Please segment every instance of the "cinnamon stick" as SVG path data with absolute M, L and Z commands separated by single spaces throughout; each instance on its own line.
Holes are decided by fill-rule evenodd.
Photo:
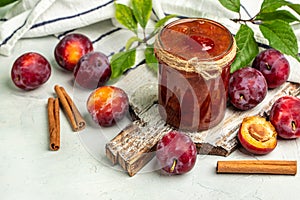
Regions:
M 295 175 L 297 172 L 297 161 L 272 160 L 238 160 L 234 161 L 218 161 L 217 164 L 217 173 L 230 173 L 249 174 L 268 174 L 289 175 Z
M 86 125 L 86 123 L 84 119 L 73 101 L 64 88 L 60 86 L 56 85 L 55 85 L 54 89 L 60 101 L 65 113 L 66 114 L 69 121 L 74 132 L 75 131 L 76 132 L 84 129 Z
M 60 146 L 60 126 L 59 107 L 59 102 L 58 98 L 54 98 L 50 97 L 49 99 L 48 97 L 48 102 L 47 106 L 48 114 L 49 132 L 50 143 L 49 146 L 50 150 L 56 151 L 59 150 Z

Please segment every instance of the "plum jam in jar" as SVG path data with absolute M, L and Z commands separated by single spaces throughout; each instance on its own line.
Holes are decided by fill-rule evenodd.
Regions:
M 158 75 L 159 81 L 159 89 L 158 93 L 159 99 L 159 112 L 162 118 L 170 125 L 181 130 L 196 131 L 206 130 L 219 124 L 224 117 L 226 109 L 228 87 L 228 83 L 230 75 L 230 67 L 236 55 L 236 44 L 232 35 L 228 29 L 222 25 L 212 20 L 201 18 L 190 18 L 186 19 L 179 19 L 165 26 L 159 33 L 155 41 L 154 50 L 156 57 L 159 62 L 159 71 Z

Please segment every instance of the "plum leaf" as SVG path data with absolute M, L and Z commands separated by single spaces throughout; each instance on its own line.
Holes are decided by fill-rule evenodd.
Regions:
M 231 11 L 239 13 L 240 11 L 240 0 L 219 0 L 219 1 L 223 6 L 229 10 L 231 10 Z
M 260 14 L 256 16 L 255 20 L 267 21 L 271 21 L 275 19 L 279 19 L 285 21 L 289 23 L 297 21 L 299 21 L 300 20 L 288 11 L 286 10 L 278 10 L 276 11 L 265 13 L 260 13 Z
M 2 7 L 10 4 L 17 1 L 18 0 L 1 0 L 0 3 L 0 7 Z
M 277 9 L 282 7 L 283 6 L 287 6 L 293 10 L 298 14 L 300 15 L 300 4 L 296 4 L 288 2 L 289 1 L 281 0 L 264 0 L 261 6 L 260 13 L 260 14 L 265 13 L 273 12 L 277 10 Z M 275 17 L 274 19 L 276 19 Z
M 296 13 L 300 15 L 300 4 L 289 4 L 288 7 L 289 7 L 295 11 Z
M 277 10 L 279 8 L 286 5 L 289 5 L 290 3 L 284 0 L 264 0 L 261 6 L 260 13 L 272 12 Z
M 259 27 L 264 37 L 269 41 L 269 45 L 273 48 L 274 48 L 280 51 L 285 54 L 292 56 L 299 60 L 298 53 L 298 46 L 297 39 L 291 27 L 287 22 L 280 20 L 274 20 L 272 21 L 266 21 L 259 25 Z
M 111 64 L 112 71 L 111 78 L 113 79 L 117 78 L 123 74 L 126 70 L 130 68 L 135 64 L 136 54 L 136 49 L 132 49 L 127 51 L 117 53 L 113 55 L 110 62 Z
M 118 22 L 127 28 L 135 33 L 137 33 L 137 22 L 134 16 L 133 12 L 131 8 L 125 5 L 121 4 L 115 3 L 116 12 L 115 13 L 115 17 Z
M 155 25 L 155 29 L 159 29 L 161 27 L 169 20 L 175 17 L 177 17 L 177 15 L 173 14 L 169 15 L 168 15 L 161 19 L 157 21 Z
M 132 36 L 134 37 L 129 38 L 126 44 L 125 49 L 128 50 L 130 49 L 134 42 L 143 42 L 143 40 L 136 36 Z
M 144 28 L 145 28 L 150 17 L 152 9 L 152 0 L 133 0 L 131 1 L 132 5 L 133 13 L 136 19 L 143 29 Z
M 231 66 L 231 73 L 239 69 L 247 66 L 255 57 L 258 53 L 259 52 L 258 47 L 258 45 L 254 37 L 254 33 L 251 28 L 246 25 L 241 25 L 241 26 L 236 35 L 235 38 L 237 45 L 238 50 L 236 56 L 235 60 Z
M 145 58 L 147 66 L 152 70 L 155 72 L 158 72 L 158 62 L 156 58 L 154 53 L 154 49 L 153 45 L 148 45 L 145 50 L 144 55 L 145 53 Z

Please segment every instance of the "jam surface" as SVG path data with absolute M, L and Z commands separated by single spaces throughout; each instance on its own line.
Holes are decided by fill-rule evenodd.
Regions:
M 232 44 L 232 35 L 225 27 L 221 26 L 217 23 L 210 21 L 198 19 L 190 19 L 188 20 L 181 20 L 184 22 L 175 23 L 170 25 L 163 29 L 160 35 L 161 44 L 166 51 L 183 59 L 188 60 L 194 57 L 201 59 L 217 59 L 223 56 L 230 48 Z
M 169 124 L 180 129 L 192 131 L 206 130 L 218 124 L 224 118 L 227 100 L 228 83 L 230 74 L 230 66 L 232 61 L 225 66 L 222 66 L 222 73 L 215 77 L 207 80 L 198 73 L 179 70 L 169 66 L 157 57 L 159 61 L 159 104 L 161 105 L 159 111 L 163 119 Z M 179 21 L 164 28 L 159 36 L 159 41 L 164 50 L 182 59 L 187 60 L 196 57 L 202 60 L 217 60 L 222 58 L 231 48 L 233 39 L 229 31 L 222 26 L 210 21 L 192 19 L 183 21 L 181 24 Z M 211 73 L 218 73 L 217 71 Z

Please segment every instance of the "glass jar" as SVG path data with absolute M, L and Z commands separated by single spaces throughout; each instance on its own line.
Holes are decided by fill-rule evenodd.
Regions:
M 236 44 L 232 35 L 228 29 L 222 25 L 212 20 L 200 18 L 190 18 L 186 19 L 179 19 L 165 26 L 156 37 L 154 51 L 159 63 L 159 111 L 162 118 L 170 125 L 183 130 L 195 131 L 206 130 L 219 124 L 224 117 L 226 108 L 229 77 L 230 77 L 230 67 L 236 55 Z

